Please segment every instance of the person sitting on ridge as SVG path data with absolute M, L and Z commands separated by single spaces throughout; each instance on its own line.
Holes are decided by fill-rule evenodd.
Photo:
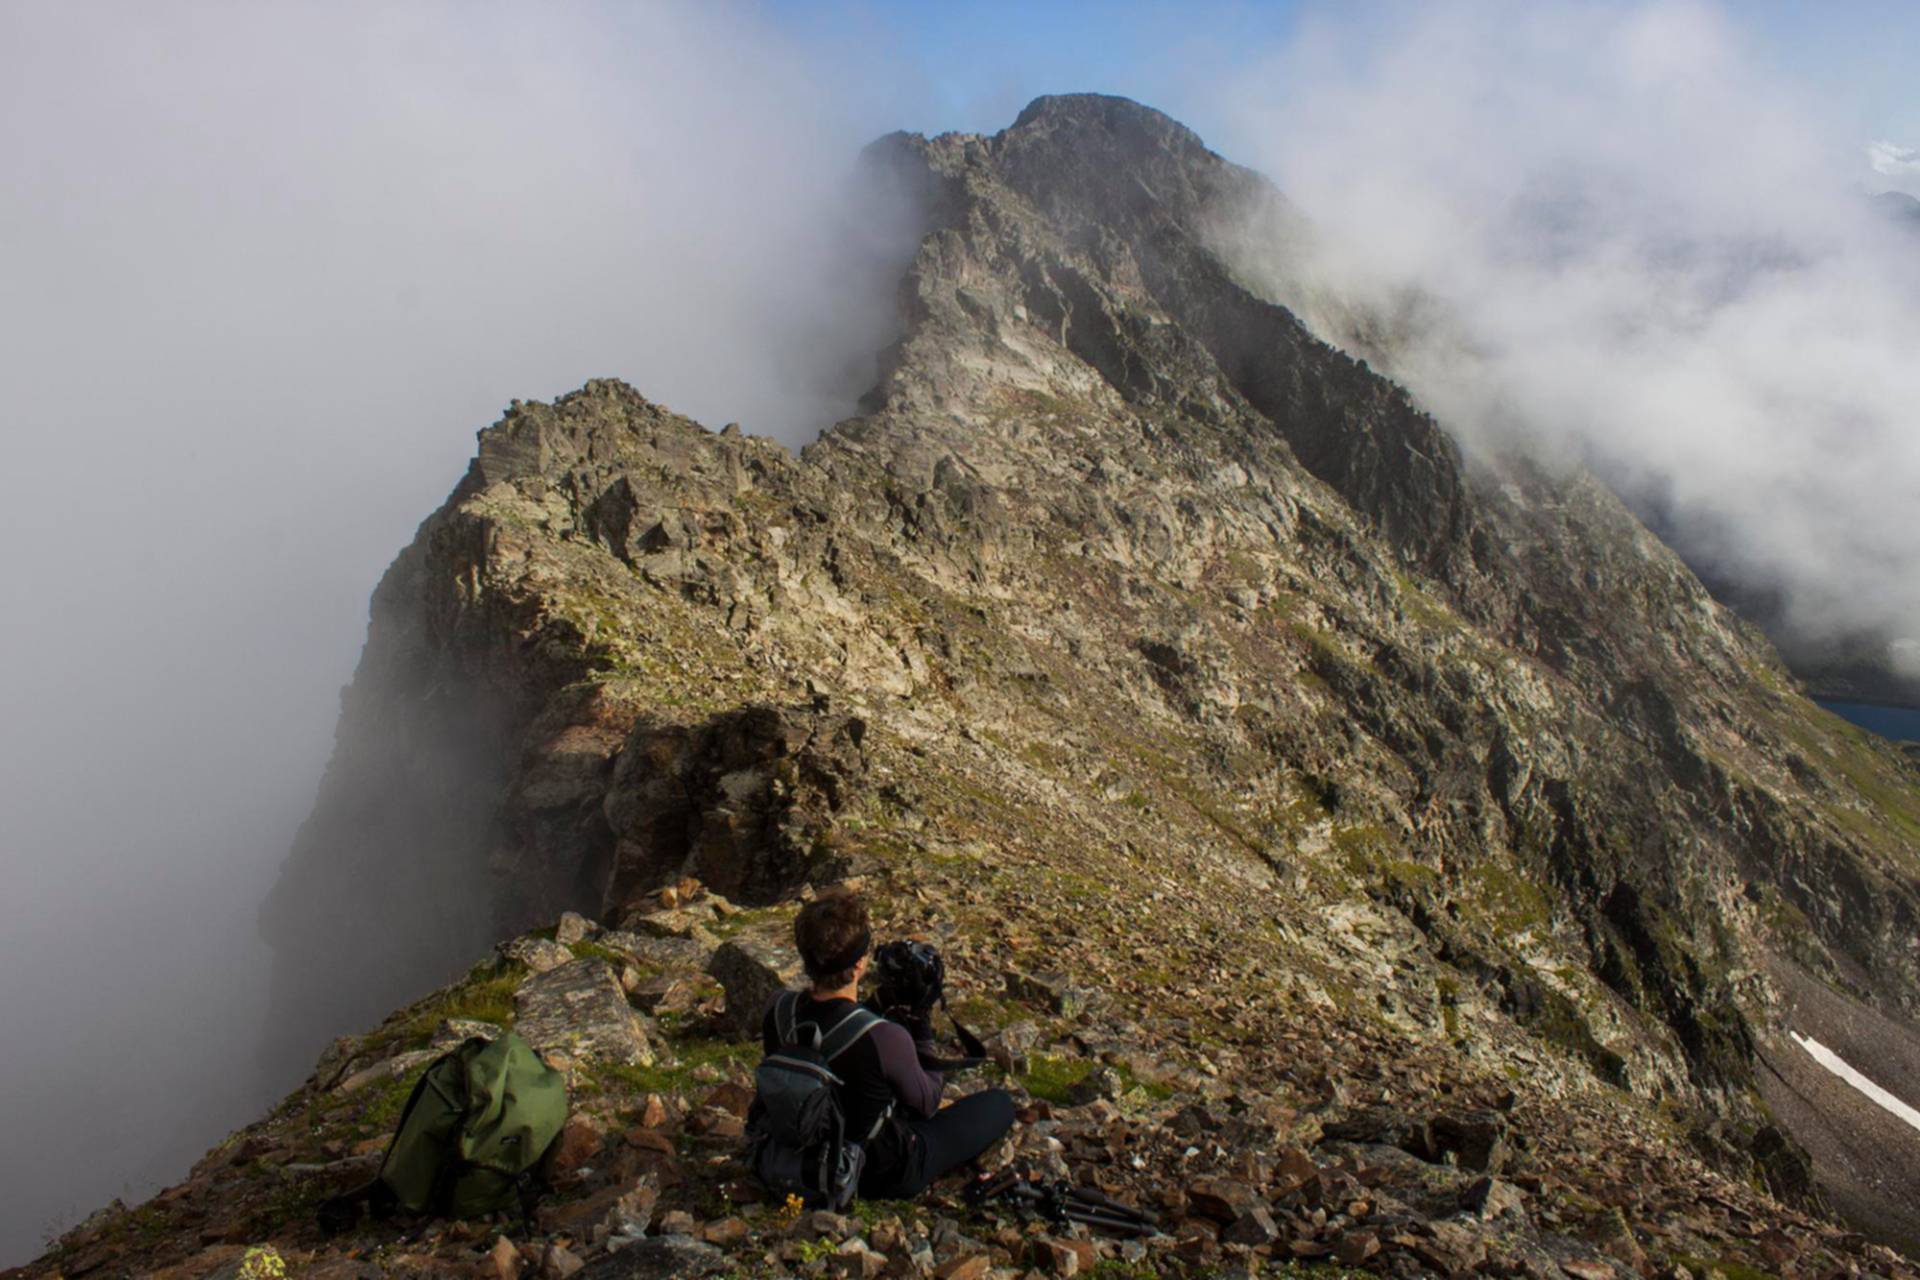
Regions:
M 906 1199 L 917 1195 L 942 1174 L 977 1159 L 1011 1128 L 1015 1118 L 1014 1102 L 1004 1089 L 989 1088 L 941 1105 L 944 1076 L 922 1065 L 922 1056 L 932 1056 L 932 1030 L 928 1018 L 880 1021 L 834 1059 L 830 1068 L 840 1082 L 834 1090 L 850 1136 L 875 1135 L 865 1143 L 866 1161 L 857 1189 L 863 1199 Z M 797 996 L 792 1023 L 830 1029 L 857 1009 L 858 987 L 868 968 L 872 938 L 867 907 L 857 895 L 845 892 L 820 897 L 804 905 L 796 917 L 793 936 L 812 987 Z M 763 1018 L 763 1045 L 770 1056 L 784 1047 L 777 1016 L 783 995 L 772 1001 Z

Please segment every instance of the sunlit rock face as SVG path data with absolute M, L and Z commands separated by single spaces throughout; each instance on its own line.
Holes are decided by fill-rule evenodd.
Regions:
M 1907 1026 L 1920 1006 L 1920 794 L 1915 766 L 1809 704 L 1773 654 L 1591 475 L 1520 457 L 1471 462 L 1407 394 L 1238 285 L 1205 234 L 1215 210 L 1263 188 L 1166 116 L 1118 98 L 1042 98 L 1000 135 L 889 136 L 864 157 L 918 202 L 924 235 L 900 286 L 903 333 L 861 409 L 797 455 L 752 433 L 711 433 L 613 380 L 511 410 L 483 433 L 469 474 L 382 580 L 322 795 L 261 918 L 277 956 L 272 1055 L 293 1063 L 463 968 L 498 939 L 576 910 L 610 924 L 688 875 L 753 908 L 852 874 L 887 886 L 899 921 L 964 926 L 1021 952 L 1020 973 L 1082 972 L 1118 995 L 1133 1033 L 1173 1046 L 1197 1034 L 1181 984 L 1227 992 L 1247 1017 L 1333 1017 L 1560 1097 L 1592 1088 L 1663 1100 L 1710 1158 L 1807 1202 L 1804 1166 L 1750 1092 L 1765 1056 L 1792 1052 L 1777 973 Z

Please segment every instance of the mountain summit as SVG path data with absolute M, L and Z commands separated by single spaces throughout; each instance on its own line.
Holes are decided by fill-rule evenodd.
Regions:
M 57 1257 L 119 1266 L 132 1231 L 171 1264 L 262 1241 L 350 1276 L 494 1257 L 501 1276 L 605 1253 L 592 1275 L 666 1274 L 664 1265 L 975 1278 L 996 1267 L 1211 1269 L 1323 1259 L 1395 1276 L 1914 1272 L 1829 1216 L 1911 1246 L 1920 1225 L 1897 1180 L 1920 1166 L 1920 1139 L 1802 1047 L 1818 1041 L 1898 1093 L 1920 1077 L 1920 775 L 1912 761 L 1809 703 L 1773 653 L 1588 474 L 1526 458 L 1471 458 L 1405 393 L 1248 288 L 1214 245 L 1218 220 L 1271 190 L 1165 115 L 1117 97 L 1042 97 L 997 136 L 892 134 L 867 149 L 866 172 L 912 203 L 922 236 L 900 286 L 901 328 L 860 411 L 797 454 L 733 428 L 715 435 L 614 380 L 510 410 L 482 433 L 471 469 L 382 580 L 322 794 L 261 917 L 278 956 L 274 1056 L 322 1065 L 286 1103 L 149 1206 L 83 1226 Z M 1169 1237 L 1128 1249 L 966 1219 L 953 1204 L 822 1224 L 751 1205 L 728 1158 L 758 995 L 791 971 L 780 947 L 799 896 L 847 879 L 865 886 L 885 933 L 933 937 L 948 954 L 952 986 L 1030 1102 L 1017 1146 L 1161 1212 Z M 365 1169 L 401 1094 L 448 1033 L 516 1020 L 575 1070 L 576 1144 L 542 1242 L 527 1255 L 464 1228 L 348 1256 L 310 1235 L 303 1207 Z M 489 954 L 501 954 L 372 1031 L 340 1039 Z

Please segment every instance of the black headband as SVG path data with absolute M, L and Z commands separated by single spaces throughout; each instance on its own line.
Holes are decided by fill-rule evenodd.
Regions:
M 858 939 L 840 954 L 826 959 L 821 962 L 817 972 L 818 976 L 827 976 L 836 975 L 850 969 L 868 952 L 871 942 L 871 927 L 864 929 Z

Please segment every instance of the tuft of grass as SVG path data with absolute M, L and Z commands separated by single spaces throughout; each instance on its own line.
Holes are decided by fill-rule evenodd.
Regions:
M 647 1066 L 592 1062 L 584 1070 L 586 1078 L 604 1092 L 640 1096 L 650 1093 L 683 1093 L 701 1087 L 694 1073 L 707 1066 L 728 1067 L 758 1061 L 759 1047 L 748 1042 L 711 1039 L 691 1039 L 675 1045 L 673 1061 Z
M 1773 1273 L 1734 1260 L 1724 1259 L 1710 1260 L 1691 1255 L 1675 1254 L 1670 1259 L 1670 1263 L 1684 1268 L 1700 1280 L 1707 1280 L 1716 1273 L 1728 1280 L 1777 1280 Z
M 1029 1060 L 1029 1070 L 1018 1077 L 1021 1084 L 1033 1097 L 1058 1105 L 1068 1105 L 1073 1088 L 1087 1078 L 1098 1064 L 1089 1059 L 1052 1055 L 1034 1055 Z M 1165 1101 L 1173 1096 L 1173 1090 L 1161 1082 L 1143 1080 L 1123 1064 L 1111 1067 L 1122 1083 L 1119 1092 L 1123 1096 L 1138 1090 L 1154 1101 Z
M 421 1067 L 378 1085 L 363 1106 L 356 1127 L 357 1137 L 363 1138 L 390 1131 L 396 1126 L 406 1102 L 427 1066 L 423 1063 Z
M 454 1018 L 483 1021 L 504 1027 L 512 1026 L 515 1013 L 514 994 L 529 972 L 520 964 L 496 958 L 476 966 L 461 982 L 389 1019 L 367 1037 L 363 1048 L 372 1052 L 426 1048 L 441 1021 Z
M 1023 1087 L 1034 1097 L 1058 1105 L 1066 1105 L 1071 1089 L 1091 1073 L 1094 1065 L 1090 1060 L 1053 1055 L 1033 1055 L 1029 1061 L 1030 1070 L 1018 1077 Z
M 1017 1002 L 1008 999 L 978 994 L 973 994 L 952 1002 L 951 1008 L 954 1015 L 971 1029 L 980 1032 L 994 1031 L 1030 1015 L 1029 1011 Z
M 790 920 L 798 908 L 789 905 L 763 908 L 741 909 L 730 915 L 718 918 L 707 926 L 714 936 L 724 941 L 752 928 L 764 925 L 784 918 Z M 816 845 L 815 853 L 830 852 L 839 844 L 838 837 L 827 842 L 830 847 L 823 849 Z

